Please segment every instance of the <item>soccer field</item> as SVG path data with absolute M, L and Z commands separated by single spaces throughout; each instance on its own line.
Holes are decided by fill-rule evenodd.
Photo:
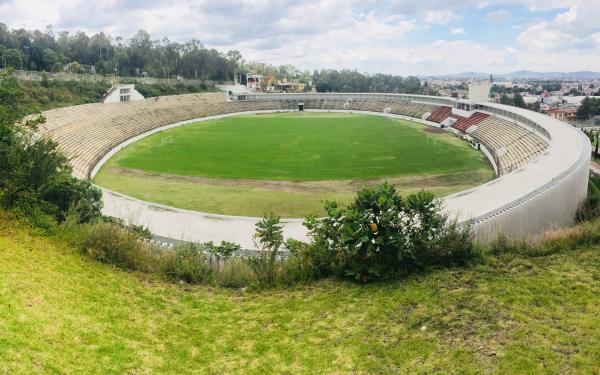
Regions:
M 195 210 L 243 215 L 259 215 L 271 211 L 287 216 L 301 216 L 311 213 L 319 213 L 324 199 L 347 201 L 360 186 L 386 180 L 399 186 L 400 190 L 408 193 L 424 188 L 439 194 L 451 193 L 489 180 L 494 175 L 484 156 L 450 134 L 432 133 L 428 127 L 411 122 L 377 116 L 331 113 L 294 113 L 289 114 L 247 115 L 188 125 L 157 133 L 127 147 L 115 155 L 102 169 L 96 180 L 100 185 L 138 198 Z

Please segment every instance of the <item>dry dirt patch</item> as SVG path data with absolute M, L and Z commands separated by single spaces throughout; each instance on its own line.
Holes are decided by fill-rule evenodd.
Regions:
M 195 183 L 201 185 L 228 187 L 258 188 L 267 190 L 295 192 L 323 192 L 352 193 L 365 186 L 369 186 L 387 182 L 401 188 L 423 188 L 460 186 L 474 180 L 480 181 L 483 177 L 481 171 L 470 171 L 435 175 L 394 177 L 359 180 L 335 180 L 313 181 L 288 181 L 266 180 L 236 179 L 222 179 L 197 176 L 184 176 L 162 173 L 156 173 L 121 167 L 109 167 L 107 172 L 122 175 L 143 178 L 151 178 L 166 181 Z

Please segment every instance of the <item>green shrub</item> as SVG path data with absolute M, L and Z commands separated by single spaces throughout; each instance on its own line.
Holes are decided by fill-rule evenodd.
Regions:
M 152 240 L 152 234 L 150 230 L 146 227 L 142 225 L 131 224 L 125 224 L 124 219 L 117 218 L 110 216 L 102 216 L 101 218 L 103 222 L 110 223 L 120 226 L 123 229 L 132 232 L 137 235 L 140 239 L 147 240 Z
M 277 279 L 278 257 L 278 253 L 283 243 L 283 228 L 280 224 L 280 217 L 271 213 L 264 216 L 262 220 L 256 224 L 256 228 L 255 241 L 256 245 L 262 249 L 261 255 L 255 256 L 248 259 L 249 263 L 253 270 L 256 276 L 256 282 L 258 287 L 265 287 L 274 285 Z
M 473 246 L 469 233 L 471 228 L 458 226 L 441 213 L 440 201 L 435 199 L 431 193 L 423 192 L 411 195 L 404 199 L 397 194 L 395 188 L 388 184 L 365 188 L 358 192 L 354 202 L 346 208 L 340 208 L 334 201 L 326 204 L 327 217 L 321 218 L 309 218 L 305 224 L 309 230 L 313 242 L 310 254 L 319 272 L 324 273 L 329 269 L 333 274 L 364 282 L 387 278 L 437 265 L 447 266 L 464 263 L 473 256 Z
M 162 270 L 169 279 L 176 281 L 182 281 L 194 284 L 213 282 L 219 266 L 210 264 L 207 257 L 204 253 L 205 249 L 203 245 L 191 243 L 185 243 L 170 251 L 162 257 Z
M 21 86 L 25 93 L 25 102 L 32 108 L 39 110 L 44 110 L 71 105 L 99 102 L 102 98 L 104 94 L 111 86 L 110 82 L 106 81 L 100 81 L 96 82 L 71 80 L 70 81 L 54 80 L 48 80 L 45 82 L 29 81 L 21 82 Z
M 89 224 L 80 227 L 81 232 L 77 237 L 79 248 L 93 258 L 102 262 L 112 264 L 118 267 L 129 270 L 145 272 L 151 272 L 156 269 L 157 258 L 153 252 L 149 244 L 140 240 L 138 236 L 133 232 L 125 230 L 121 227 L 114 224 L 101 222 L 97 224 Z
M 48 220 L 42 216 L 50 215 L 61 221 L 65 219 L 67 212 L 71 209 L 77 211 L 82 222 L 91 221 L 99 216 L 101 207 L 101 192 L 94 188 L 89 181 L 79 181 L 71 176 L 71 168 L 67 159 L 58 149 L 57 144 L 51 140 L 36 136 L 37 129 L 46 119 L 35 111 L 35 106 L 28 101 L 25 90 L 26 84 L 21 84 L 15 77 L 2 73 L 0 77 L 0 207 L 31 216 L 29 220 L 32 224 L 44 227 L 48 227 Z M 40 85 L 40 90 L 48 90 Z
M 600 217 L 600 177 L 590 176 L 588 187 L 588 193 L 586 201 L 582 205 L 578 210 L 576 216 L 577 222 L 582 222 L 594 220 L 596 218 Z
M 215 245 L 212 241 L 203 244 L 205 251 L 209 256 L 209 263 L 219 265 L 221 261 L 224 261 L 230 258 L 236 251 L 240 250 L 240 246 L 237 244 L 224 241 L 221 241 L 220 245 Z
M 509 239 L 506 235 L 502 234 L 488 244 L 483 246 L 487 250 L 486 252 L 492 255 L 499 255 L 504 253 L 508 253 L 520 255 L 533 255 L 536 251 L 533 245 L 529 242 L 522 239 Z
M 185 84 L 177 83 L 172 85 L 162 84 L 145 84 L 133 79 L 130 83 L 135 83 L 137 91 L 141 93 L 145 97 L 153 97 L 169 95 L 176 95 L 209 91 L 214 91 L 214 87 L 207 87 L 204 83 L 184 85 Z
M 600 218 L 594 221 L 582 223 L 574 227 L 552 230 L 546 232 L 532 240 L 520 239 L 510 239 L 503 235 L 483 246 L 483 251 L 491 255 L 496 256 L 508 253 L 523 256 L 544 256 L 565 251 L 570 251 L 581 248 L 600 245 Z
M 57 222 L 55 218 L 47 213 L 48 209 L 44 209 L 44 204 L 38 198 L 37 194 L 29 190 L 24 190 L 16 194 L 12 194 L 10 204 L 4 204 L 4 206 L 8 208 L 19 218 L 23 220 L 28 224 L 46 234 L 53 234 L 57 228 Z M 0 202 L 5 199 L 6 199 L 0 191 Z
M 179 245 L 172 249 L 161 249 L 152 246 L 145 240 L 147 229 L 140 231 L 140 227 L 123 225 L 122 220 L 105 218 L 100 222 L 92 224 L 80 224 L 77 213 L 73 212 L 68 215 L 61 225 L 62 238 L 94 259 L 128 270 L 156 274 L 172 281 L 194 284 L 215 284 L 235 288 L 244 287 L 255 283 L 256 278 L 248 262 L 239 258 L 231 258 L 231 254 L 239 249 L 239 245 L 223 242 L 219 245 L 208 243 L 204 244 L 186 243 Z
M 418 254 L 420 267 L 425 267 L 431 265 L 441 265 L 446 267 L 453 266 L 462 266 L 466 265 L 480 255 L 473 243 L 469 230 L 462 228 L 455 222 L 451 222 L 441 226 L 440 232 L 436 234 L 436 238 L 423 248 Z
M 40 198 L 54 206 L 54 214 L 59 221 L 63 221 L 70 210 L 76 213 L 79 221 L 83 223 L 93 220 L 101 216 L 102 203 L 100 190 L 92 185 L 89 180 L 79 180 L 70 176 L 63 175 L 49 181 L 40 187 Z
M 292 239 L 288 239 L 284 245 L 287 252 L 287 257 L 281 263 L 279 267 L 277 280 L 279 285 L 292 285 L 298 283 L 303 283 L 329 276 L 331 272 L 328 265 L 329 256 L 320 251 L 322 248 L 300 241 Z
M 240 258 L 229 258 L 219 270 L 217 280 L 218 285 L 230 288 L 240 288 L 249 286 L 256 283 L 256 276 L 247 261 Z

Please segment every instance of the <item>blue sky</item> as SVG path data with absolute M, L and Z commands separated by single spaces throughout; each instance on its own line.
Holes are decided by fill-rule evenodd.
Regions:
M 600 70 L 600 0 L 346 0 L 108 0 L 97 2 L 78 0 L 0 0 L 0 21 L 12 28 L 21 27 L 43 29 L 50 24 L 55 31 L 66 30 L 73 32 L 81 30 L 91 33 L 103 31 L 113 36 L 129 37 L 139 29 L 145 29 L 157 40 L 166 36 L 175 41 L 195 39 L 220 50 L 239 49 L 247 61 L 255 60 L 275 64 L 291 64 L 303 69 L 332 68 L 398 74 L 440 74 L 476 71 L 501 73 L 518 70 L 557 71 Z

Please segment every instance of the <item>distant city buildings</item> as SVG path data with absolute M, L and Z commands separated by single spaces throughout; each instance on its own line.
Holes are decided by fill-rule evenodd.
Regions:
M 513 103 L 516 94 L 521 96 L 527 108 L 541 112 L 562 121 L 573 123 L 589 122 L 591 119 L 577 119 L 577 110 L 585 98 L 589 96 L 600 96 L 600 79 L 566 81 L 546 80 L 511 80 L 502 79 L 494 81 L 489 100 L 501 103 L 504 95 Z M 442 79 L 426 79 L 426 84 L 433 94 L 446 97 L 464 98 L 468 97 L 467 86 L 470 80 Z

